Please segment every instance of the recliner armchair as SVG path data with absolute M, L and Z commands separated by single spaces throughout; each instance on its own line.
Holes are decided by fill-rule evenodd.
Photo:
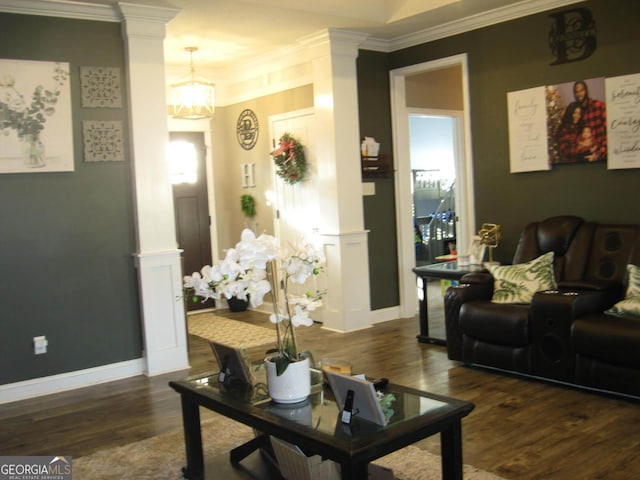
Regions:
M 603 371 L 609 372 L 606 349 L 612 350 L 611 343 L 601 339 L 597 344 L 602 344 L 602 356 L 592 349 L 578 356 L 572 335 L 575 319 L 582 318 L 591 323 L 578 323 L 577 336 L 579 349 L 590 342 L 584 339 L 595 331 L 604 336 L 611 332 L 630 327 L 626 323 L 603 313 L 624 296 L 626 264 L 640 260 L 640 227 L 633 225 L 606 225 L 589 222 L 574 216 L 557 216 L 527 225 L 522 232 L 513 260 L 513 265 L 528 262 L 548 252 L 554 252 L 553 267 L 557 288 L 535 293 L 530 304 L 508 304 L 491 302 L 495 281 L 489 272 L 472 273 L 462 277 L 459 285 L 450 287 L 445 294 L 445 317 L 448 357 L 453 360 L 599 388 L 608 388 L 594 380 L 588 370 L 593 368 L 594 360 L 599 367 L 598 376 L 604 376 Z M 624 368 L 638 368 L 636 374 L 640 374 L 640 318 L 636 330 L 632 329 L 637 339 L 637 348 L 634 359 L 624 362 Z M 584 366 L 580 375 L 576 374 L 576 358 L 580 358 L 580 365 Z

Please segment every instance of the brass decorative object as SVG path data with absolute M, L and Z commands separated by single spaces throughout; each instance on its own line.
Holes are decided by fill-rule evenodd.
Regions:
M 497 224 L 483 223 L 481 228 L 478 233 L 480 237 L 480 243 L 489 247 L 489 262 L 493 262 L 493 249 L 497 247 L 502 237 L 501 230 L 501 226 Z

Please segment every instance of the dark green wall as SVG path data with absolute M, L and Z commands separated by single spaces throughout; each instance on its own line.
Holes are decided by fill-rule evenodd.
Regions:
M 605 222 L 640 223 L 637 193 L 640 182 L 640 169 L 608 171 L 605 164 L 580 164 L 557 166 L 552 171 L 509 174 L 509 150 L 506 97 L 508 92 L 534 87 L 574 81 L 582 78 L 609 77 L 640 72 L 640 36 L 637 31 L 640 20 L 640 3 L 623 0 L 592 0 L 473 31 L 388 54 L 387 64 L 378 61 L 378 69 L 394 69 L 464 53 L 468 55 L 470 100 L 476 219 L 478 225 L 484 222 L 497 223 L 503 226 L 504 240 L 495 252 L 496 260 L 511 262 L 520 231 L 527 222 L 559 214 L 575 214 L 590 220 Z M 555 60 L 547 44 L 551 23 L 549 14 L 583 6 L 591 11 L 596 24 L 598 47 L 593 55 L 581 61 L 554 66 L 549 65 Z M 366 82 L 376 82 L 380 90 L 388 83 L 388 78 L 368 72 Z M 360 122 L 365 123 L 370 112 L 362 110 L 366 102 L 361 98 Z M 371 251 L 372 259 L 384 253 Z M 375 87 L 369 84 L 368 91 L 375 91 Z M 390 238 L 395 232 L 387 233 Z
M 399 305 L 399 294 L 396 227 L 395 204 L 395 193 L 393 177 L 387 178 L 369 178 L 364 181 L 375 183 L 375 195 L 363 197 L 365 229 L 369 230 L 368 238 L 371 308 L 378 309 Z M 366 136 L 375 138 L 380 145 L 380 153 L 388 156 L 393 160 L 393 148 L 391 130 L 391 119 L 388 62 L 388 55 L 378 52 L 360 51 L 357 61 L 360 134 L 361 140 Z
M 122 120 L 124 131 L 128 131 L 126 108 L 110 109 L 81 109 L 79 83 L 79 66 L 119 67 L 122 79 L 123 102 L 126 106 L 124 50 L 119 24 L 0 13 L 0 58 L 69 62 L 75 171 L 56 173 L 0 174 L 0 349 L 2 356 L 0 367 L 0 385 L 133 359 L 141 358 L 142 338 L 137 293 L 137 284 L 132 255 L 135 249 L 130 162 L 127 154 L 126 162 L 83 162 L 82 120 Z M 49 342 L 48 353 L 34 356 L 32 337 L 45 334 Z M 129 140 L 125 137 L 125 152 L 129 151 Z

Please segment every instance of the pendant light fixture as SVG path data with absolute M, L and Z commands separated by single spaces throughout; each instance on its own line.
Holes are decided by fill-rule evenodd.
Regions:
M 171 85 L 171 94 L 172 102 L 169 106 L 169 113 L 173 118 L 194 120 L 213 117 L 215 108 L 215 95 L 214 84 L 204 80 L 197 80 L 195 76 L 195 71 L 193 63 L 193 52 L 197 51 L 198 47 L 186 47 L 185 50 L 190 53 L 190 79 L 186 81 Z

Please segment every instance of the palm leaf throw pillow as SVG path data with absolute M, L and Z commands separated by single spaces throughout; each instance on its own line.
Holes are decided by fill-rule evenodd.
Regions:
M 627 268 L 629 279 L 625 299 L 617 303 L 610 309 L 605 312 L 611 314 L 620 316 L 627 315 L 640 317 L 640 267 L 629 264 Z
M 530 304 L 535 292 L 558 288 L 555 280 L 553 266 L 554 252 L 549 252 L 539 257 L 526 263 L 509 266 L 489 266 L 488 269 L 494 279 L 494 290 L 492 302 L 497 303 L 507 303 Z

